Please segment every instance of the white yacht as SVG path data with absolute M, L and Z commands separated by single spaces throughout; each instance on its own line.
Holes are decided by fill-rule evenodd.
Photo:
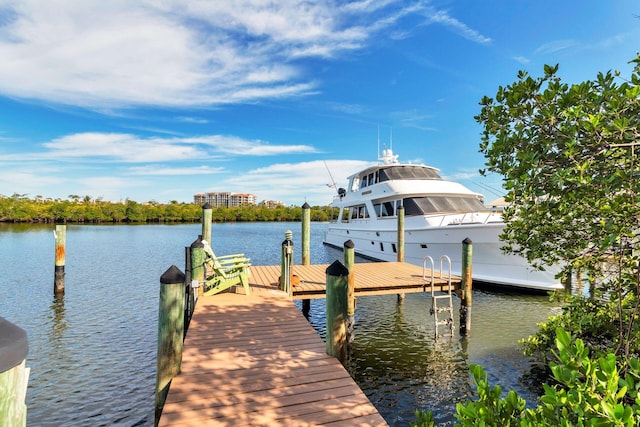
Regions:
M 403 205 L 405 212 L 404 261 L 422 266 L 425 256 L 431 256 L 439 267 L 439 258 L 446 254 L 451 260 L 452 275 L 461 275 L 462 241 L 468 237 L 473 242 L 472 265 L 473 280 L 514 287 L 550 291 L 563 288 L 555 276 L 560 268 L 547 266 L 544 271 L 536 270 L 522 256 L 503 253 L 500 248 L 504 245 L 499 238 L 505 224 L 499 211 L 485 209 L 481 194 L 475 193 L 458 183 L 441 179 L 438 169 L 429 166 L 399 163 L 391 149 L 385 149 L 377 164 L 348 177 L 348 187 L 339 189 L 332 206 L 340 208 L 339 217 L 330 223 L 324 237 L 324 244 L 340 248 L 350 239 L 355 245 L 355 252 L 359 255 L 376 260 L 397 261 L 397 208 Z

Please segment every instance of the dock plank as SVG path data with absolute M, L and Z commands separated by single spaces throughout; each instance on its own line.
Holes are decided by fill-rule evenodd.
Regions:
M 386 426 L 387 424 L 337 359 L 326 354 L 324 343 L 294 304 L 284 294 L 275 292 L 269 293 L 267 288 L 255 287 L 261 290 L 250 296 L 232 293 L 225 293 L 199 299 L 184 345 L 182 372 L 173 379 L 160 421 L 160 426 L 184 426 L 196 424 L 200 426 L 306 426 L 331 425 Z M 270 281 L 274 272 L 272 268 L 270 276 L 262 280 Z M 252 278 L 261 277 L 262 273 L 252 274 Z
M 374 263 L 354 263 L 355 291 L 355 296 L 403 293 L 430 292 L 432 287 L 437 291 L 448 289 L 448 277 L 438 278 L 439 274 L 434 274 L 433 283 L 431 281 L 431 270 L 427 269 L 423 279 L 423 268 L 412 264 L 401 262 L 378 262 Z M 302 299 L 324 298 L 326 290 L 326 270 L 329 264 L 315 264 L 313 265 L 294 265 L 292 269 L 294 274 L 300 278 L 300 285 L 293 285 L 293 299 Z M 251 266 L 251 272 L 250 285 L 252 289 L 271 290 L 277 289 L 280 273 L 280 266 Z M 461 278 L 457 276 L 451 276 L 451 283 L 454 290 L 460 288 Z
M 250 280 L 251 295 L 245 295 L 241 285 L 233 291 L 199 299 L 184 344 L 181 372 L 172 381 L 160 421 L 159 426 L 186 426 L 196 424 L 200 426 L 387 426 L 385 421 L 337 359 L 326 355 L 325 344 L 287 295 L 279 290 L 280 265 L 250 267 Z M 358 263 L 354 265 L 355 296 L 385 294 L 438 291 L 446 289 L 447 279 L 431 278 L 431 271 L 427 271 L 425 280 L 422 267 L 400 262 Z M 325 298 L 327 264 L 293 266 L 293 272 L 300 280 L 300 284 L 292 287 L 293 299 Z M 460 277 L 451 277 L 453 289 L 460 289 Z

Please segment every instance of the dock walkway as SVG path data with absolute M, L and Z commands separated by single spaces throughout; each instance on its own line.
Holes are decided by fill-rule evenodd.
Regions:
M 160 421 L 159 426 L 310 426 L 314 425 L 345 426 L 386 426 L 387 424 L 338 360 L 326 354 L 325 344 L 292 301 L 279 291 L 263 291 L 250 296 L 230 293 L 200 298 L 184 343 L 182 372 L 173 379 Z
M 250 281 L 252 295 L 248 296 L 238 293 L 224 293 L 199 299 L 184 343 L 181 372 L 172 381 L 159 424 L 163 426 L 341 426 L 387 426 L 385 421 L 338 360 L 326 354 L 325 344 L 292 301 L 278 289 L 280 266 L 252 266 Z M 422 268 L 406 263 L 363 263 L 354 265 L 355 296 L 431 291 L 431 284 L 424 281 Z M 300 285 L 293 286 L 293 297 L 297 299 L 321 298 L 325 296 L 326 265 L 296 266 L 292 270 L 300 279 Z M 438 291 L 446 284 L 445 280 L 436 279 L 434 285 Z M 453 285 L 459 289 L 460 279 L 454 278 Z M 235 292 L 244 292 L 240 285 Z
M 425 292 L 431 292 L 431 269 L 426 271 L 427 280 L 423 280 L 423 268 L 412 264 L 401 262 L 354 263 L 355 291 L 355 296 Z M 300 284 L 292 287 L 293 299 L 305 299 L 324 298 L 326 290 L 326 274 L 327 264 L 318 264 L 316 265 L 294 265 L 292 269 L 294 274 L 300 278 Z M 280 266 L 251 266 L 250 286 L 253 292 L 262 292 L 277 289 L 280 275 Z M 443 291 L 448 289 L 448 280 L 439 278 L 439 273 L 435 273 L 433 286 L 435 291 Z M 461 281 L 460 277 L 452 276 L 451 282 L 454 290 L 459 290 Z

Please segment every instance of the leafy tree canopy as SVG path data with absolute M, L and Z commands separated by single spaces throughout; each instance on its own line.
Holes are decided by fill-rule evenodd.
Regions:
M 484 126 L 480 151 L 488 158 L 484 172 L 494 172 L 503 176 L 507 194 L 505 199 L 512 204 L 503 213 L 507 224 L 503 236 L 509 250 L 522 253 L 531 262 L 566 263 L 567 268 L 580 268 L 593 274 L 597 273 L 602 262 L 624 254 L 638 234 L 640 209 L 635 200 L 640 184 L 636 144 L 640 143 L 640 55 L 629 80 L 622 79 L 617 72 L 598 73 L 596 79 L 576 84 L 563 83 L 557 75 L 558 66 L 544 66 L 544 76 L 535 79 L 521 70 L 515 83 L 499 88 L 495 98 L 484 97 L 481 102 L 481 112 L 475 119 Z

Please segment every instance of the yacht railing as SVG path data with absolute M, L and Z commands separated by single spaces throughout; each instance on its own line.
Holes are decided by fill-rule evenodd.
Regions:
M 475 224 L 486 224 L 492 222 L 500 222 L 501 220 L 499 216 L 494 213 L 490 212 L 486 213 L 468 212 L 464 213 L 462 217 L 459 217 L 458 218 L 459 214 L 446 214 L 441 216 L 440 226 L 456 225 Z M 451 218 L 452 216 L 458 217 L 452 220 L 446 223 L 447 218 Z

